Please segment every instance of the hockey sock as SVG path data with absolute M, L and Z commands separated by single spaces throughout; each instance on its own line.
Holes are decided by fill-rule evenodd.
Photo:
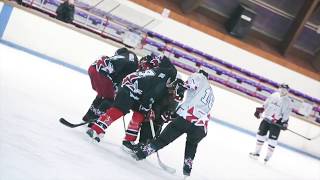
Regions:
M 116 120 L 122 116 L 123 116 L 123 113 L 118 109 L 113 107 L 109 109 L 108 109 L 106 113 L 100 116 L 98 120 L 91 126 L 91 130 L 92 129 L 98 134 L 104 133 L 108 126 Z
M 138 134 L 140 127 L 140 126 L 144 119 L 145 118 L 143 114 L 139 112 L 134 112 L 132 116 L 132 118 L 128 126 L 128 129 L 126 130 L 125 141 L 135 141 L 138 135 Z
M 105 132 L 105 128 L 106 130 L 108 126 L 104 121 L 100 121 L 99 119 L 91 126 L 91 130 L 92 128 L 98 135 L 100 134 L 104 134 Z
M 267 153 L 265 159 L 265 161 L 268 161 L 271 157 L 277 144 L 277 140 L 269 139 L 268 142 L 268 148 Z
M 267 136 L 262 136 L 258 134 L 256 136 L 257 140 L 255 149 L 254 153 L 256 154 L 260 154 L 260 152 L 265 141 L 266 137 Z
M 100 121 L 104 121 L 108 126 L 112 124 L 115 120 L 119 119 L 120 117 L 124 115 L 124 113 L 119 109 L 115 107 L 112 107 L 108 109 L 105 114 L 101 115 L 99 118 Z

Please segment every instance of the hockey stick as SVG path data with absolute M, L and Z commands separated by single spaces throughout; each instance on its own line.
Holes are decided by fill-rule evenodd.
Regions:
M 60 123 L 61 123 L 66 126 L 70 128 L 73 128 L 81 126 L 94 122 L 96 119 L 89 119 L 88 121 L 80 123 L 75 124 L 70 122 L 63 118 L 61 118 L 59 119 Z
M 161 160 L 158 152 L 156 152 L 157 156 L 158 163 L 161 168 L 168 172 L 172 174 L 173 174 L 177 171 L 175 169 L 164 164 Z M 150 122 L 150 125 L 152 136 L 155 137 L 155 133 L 153 121 L 152 120 L 148 121 Z
M 286 129 L 289 131 L 299 136 L 308 140 L 312 140 L 312 139 L 304 136 L 296 132 L 289 129 Z
M 125 120 L 123 115 L 122 121 L 123 119 L 123 125 L 125 133 L 126 133 L 126 125 Z
M 298 133 L 292 130 L 287 128 L 286 130 L 288 130 L 288 131 L 297 135 L 307 140 L 311 140 L 311 138 L 309 138 Z M 276 123 L 271 123 L 273 124 L 282 129 L 282 126 L 281 125 Z

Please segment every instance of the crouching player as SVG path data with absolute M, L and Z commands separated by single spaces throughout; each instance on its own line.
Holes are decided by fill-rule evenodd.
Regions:
M 193 163 L 199 142 L 206 136 L 207 132 L 207 125 L 210 118 L 209 114 L 213 105 L 214 99 L 213 91 L 209 83 L 208 78 L 208 73 L 202 70 L 199 71 L 199 72 L 192 74 L 181 88 L 186 89 L 186 98 L 177 111 L 177 118 L 167 125 L 159 137 L 153 140 L 149 143 L 136 149 L 135 154 L 137 160 L 141 160 L 144 159 L 151 154 L 166 146 L 173 141 L 186 132 L 187 136 L 185 147 L 183 167 L 183 172 L 185 176 L 190 176 L 191 171 Z

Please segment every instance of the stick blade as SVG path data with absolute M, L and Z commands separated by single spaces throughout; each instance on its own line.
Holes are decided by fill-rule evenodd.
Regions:
M 161 161 L 158 157 L 158 163 L 161 168 L 167 172 L 171 174 L 175 174 L 176 173 L 176 169 L 173 168 L 168 166 L 161 162 Z
M 61 118 L 60 117 L 59 122 L 68 127 L 73 128 L 77 127 L 78 126 L 69 122 L 63 118 Z

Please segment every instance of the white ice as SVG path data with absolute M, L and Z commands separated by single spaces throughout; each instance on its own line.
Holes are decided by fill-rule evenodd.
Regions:
M 185 136 L 181 137 L 163 149 L 159 151 L 161 159 L 168 165 L 177 169 L 177 173 L 173 175 L 167 173 L 159 167 L 154 154 L 146 160 L 139 162 L 134 160 L 120 149 L 121 142 L 124 135 L 122 120 L 119 120 L 108 129 L 105 137 L 101 143 L 93 143 L 85 134 L 86 127 L 72 129 L 65 127 L 58 122 L 59 117 L 64 117 L 75 123 L 79 122 L 94 98 L 96 93 L 91 88 L 88 76 L 73 70 L 10 47 L 0 44 L 0 149 L 0 180 L 86 180 L 117 179 L 139 180 L 182 179 L 182 170 Z M 188 179 L 207 179 L 228 180 L 232 179 L 273 180 L 320 180 L 320 161 L 278 146 L 269 164 L 264 165 L 261 159 L 257 161 L 249 158 L 248 154 L 254 147 L 255 141 L 254 137 L 214 122 L 210 122 L 208 135 L 199 145 L 191 177 Z M 130 115 L 126 115 L 127 124 Z

